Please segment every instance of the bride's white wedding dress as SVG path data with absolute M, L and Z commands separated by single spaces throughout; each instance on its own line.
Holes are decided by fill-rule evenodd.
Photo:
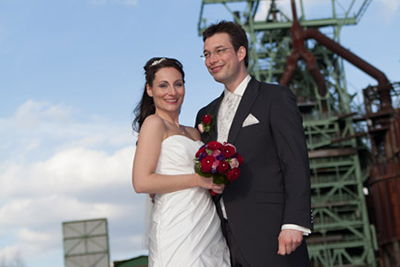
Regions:
M 156 194 L 149 230 L 149 267 L 217 267 L 230 266 L 228 247 L 220 229 L 220 221 L 211 198 L 209 191 L 203 188 L 196 187 L 166 194 Z M 199 141 L 194 141 L 182 135 L 173 135 L 163 141 L 156 173 L 170 175 L 189 174 L 194 172 L 194 158 L 197 151 L 203 143 Z

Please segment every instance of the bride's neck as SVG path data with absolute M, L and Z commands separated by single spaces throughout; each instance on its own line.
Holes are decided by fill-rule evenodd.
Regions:
M 164 112 L 156 111 L 155 114 L 165 121 L 170 122 L 168 123 L 175 124 L 177 126 L 179 126 L 179 114 L 169 114 Z

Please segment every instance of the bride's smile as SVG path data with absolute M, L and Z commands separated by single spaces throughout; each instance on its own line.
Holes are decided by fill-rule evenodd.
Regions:
M 155 78 L 152 85 L 147 84 L 147 94 L 153 98 L 157 113 L 175 113 L 177 116 L 179 113 L 179 109 L 183 103 L 185 92 L 184 81 L 180 72 L 174 68 L 170 67 L 160 69 L 155 75 Z

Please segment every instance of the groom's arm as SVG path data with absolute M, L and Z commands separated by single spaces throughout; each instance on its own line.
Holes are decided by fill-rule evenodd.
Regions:
M 310 174 L 308 156 L 308 152 L 305 140 L 304 129 L 302 125 L 302 118 L 296 103 L 293 93 L 286 87 L 282 86 L 273 97 L 271 109 L 271 118 L 272 130 L 282 170 L 285 190 L 285 204 L 282 224 L 297 225 L 312 230 L 311 211 L 311 195 Z
M 302 118 L 297 106 L 293 93 L 286 87 L 281 87 L 272 103 L 271 116 L 272 129 L 284 177 L 285 191 L 285 203 L 282 229 L 278 239 L 279 243 L 279 247 L 278 254 L 283 255 L 289 254 L 294 251 L 302 242 L 304 234 L 308 235 L 311 231 L 312 227 L 311 214 L 311 195 L 310 174 L 308 156 L 308 152 L 305 140 L 304 131 L 302 124 Z

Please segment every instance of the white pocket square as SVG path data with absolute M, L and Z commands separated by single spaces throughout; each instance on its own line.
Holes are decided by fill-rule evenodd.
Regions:
M 243 123 L 242 127 L 244 127 L 259 123 L 259 121 L 254 115 L 250 114 L 249 114 Z

